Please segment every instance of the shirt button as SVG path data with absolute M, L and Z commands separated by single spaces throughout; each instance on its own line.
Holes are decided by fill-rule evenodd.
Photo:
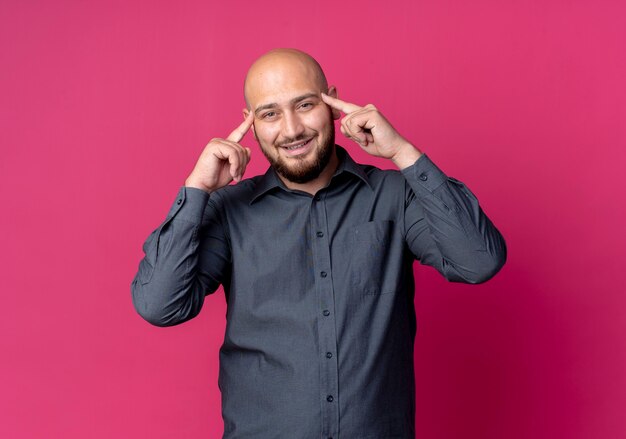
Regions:
M 315 195 L 314 198 L 314 200 L 319 201 L 321 200 L 321 197 L 319 195 Z
M 332 354 L 331 352 L 327 352 L 326 355 L 326 356 L 328 359 L 332 358 Z
M 330 311 L 328 310 L 324 310 L 323 313 L 324 316 L 328 316 L 330 315 Z
M 322 231 L 318 231 L 316 234 L 316 236 L 320 238 L 324 236 L 324 233 Z
M 320 275 L 322 278 L 326 278 L 327 277 L 327 273 L 324 271 L 323 270 L 320 274 Z
M 425 181 L 429 178 L 428 177 L 426 173 L 421 173 L 419 177 L 420 180 Z
M 327 398 L 326 398 L 328 402 L 332 402 L 334 399 L 332 395 L 328 395 Z
M 182 203 L 182 199 L 178 199 L 177 202 L 178 206 L 179 205 Z

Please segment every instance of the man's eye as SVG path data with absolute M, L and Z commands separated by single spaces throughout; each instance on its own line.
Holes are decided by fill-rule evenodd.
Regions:
M 306 102 L 302 104 L 300 108 L 308 109 L 313 106 L 313 103 L 310 102 Z
M 269 119 L 273 118 L 276 114 L 275 112 L 266 112 L 268 113 L 264 113 L 262 117 L 264 119 Z

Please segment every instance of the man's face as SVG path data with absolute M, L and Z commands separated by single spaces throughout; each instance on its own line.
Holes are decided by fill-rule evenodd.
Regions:
M 335 137 L 333 115 L 330 108 L 322 101 L 320 95 L 322 91 L 319 81 L 313 72 L 308 70 L 301 65 L 288 65 L 264 70 L 262 75 L 251 78 L 246 92 L 251 111 L 255 112 L 254 130 L 255 136 L 264 154 L 274 169 L 282 176 L 289 181 L 302 184 L 316 179 L 328 164 L 333 154 Z M 328 93 L 335 95 L 334 87 Z

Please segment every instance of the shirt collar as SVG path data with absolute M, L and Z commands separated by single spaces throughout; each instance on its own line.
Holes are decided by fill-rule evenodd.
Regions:
M 339 161 L 338 166 L 332 178 L 336 177 L 344 172 L 350 173 L 359 178 L 370 188 L 372 187 L 367 175 L 360 164 L 356 163 L 343 147 L 336 145 L 336 150 Z M 280 179 L 274 169 L 270 166 L 264 175 L 259 180 L 252 194 L 250 205 L 258 198 L 275 188 L 281 188 L 285 190 L 289 190 Z

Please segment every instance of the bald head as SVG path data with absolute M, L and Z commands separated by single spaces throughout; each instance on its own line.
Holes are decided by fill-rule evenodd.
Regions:
M 328 84 L 324 73 L 318 62 L 312 57 L 306 53 L 296 49 L 286 48 L 280 48 L 269 51 L 258 58 L 249 69 L 244 84 L 244 96 L 247 108 L 253 110 L 259 96 L 265 93 L 268 88 L 277 91 L 295 83 L 306 83 L 318 92 L 328 92 Z

